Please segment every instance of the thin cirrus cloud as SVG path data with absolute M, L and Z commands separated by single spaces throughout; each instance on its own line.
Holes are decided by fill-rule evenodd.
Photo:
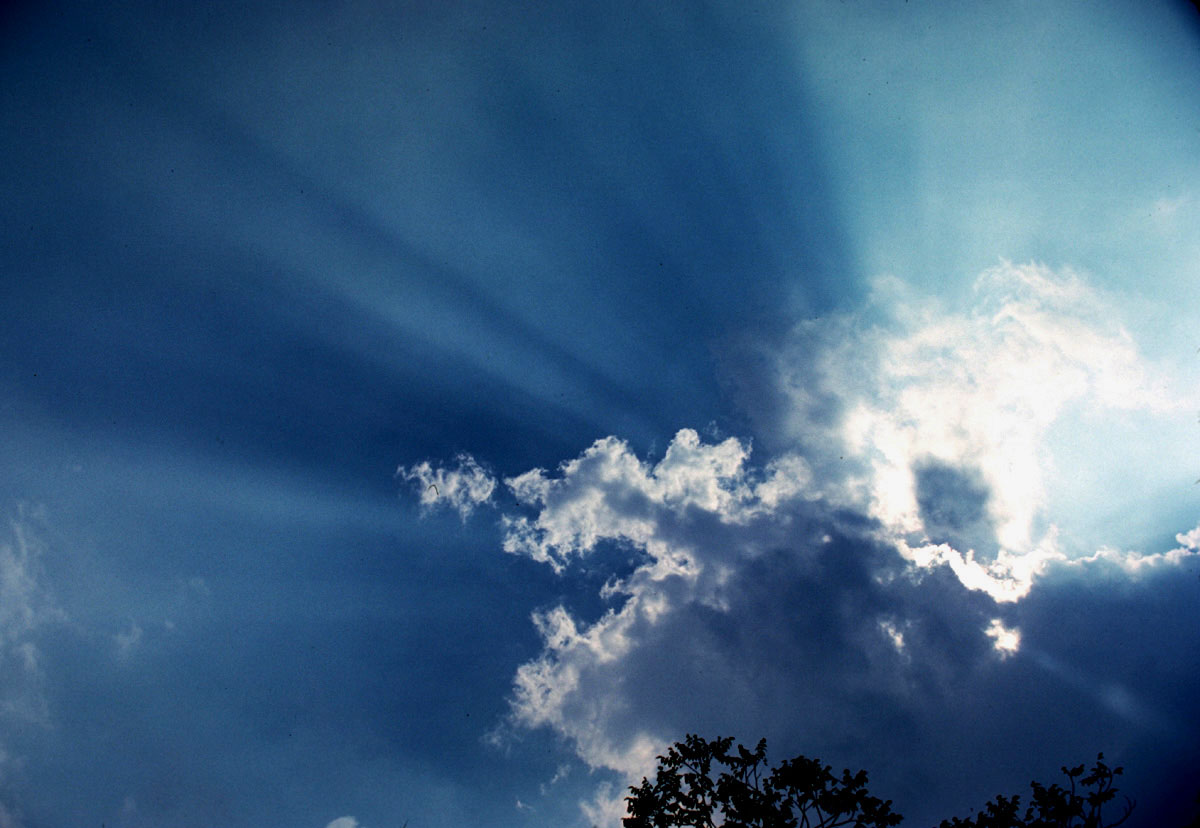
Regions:
M 624 783 L 650 771 L 663 743 L 705 723 L 782 731 L 819 746 L 896 732 L 952 688 L 970 664 L 1006 665 L 1023 649 L 1024 635 L 1012 608 L 1058 570 L 1136 578 L 1172 567 L 1197 554 L 1200 528 L 1177 535 L 1178 548 L 1147 553 L 1104 546 L 1079 551 L 1084 542 L 1065 536 L 1046 484 L 1053 471 L 1055 427 L 1084 407 L 1095 417 L 1110 412 L 1170 420 L 1189 404 L 1165 369 L 1145 359 L 1105 298 L 1077 274 L 1003 262 L 977 279 L 974 308 L 951 311 L 909 294 L 902 284 L 882 282 L 875 291 L 875 315 L 805 322 L 777 356 L 778 391 L 788 402 L 787 433 L 795 448 L 754 466 L 749 443 L 732 437 L 707 443 L 694 429 L 680 429 L 658 462 L 643 461 L 619 437 L 604 437 L 552 473 L 536 468 L 504 481 L 516 504 L 502 515 L 503 549 L 546 565 L 562 576 L 612 563 L 598 551 L 613 547 L 636 552 L 633 564 L 610 571 L 599 596 L 607 609 L 588 619 L 562 604 L 533 614 L 543 652 L 516 670 L 507 728 L 547 728 L 561 736 L 588 767 L 614 772 Z M 496 481 L 465 454 L 450 469 L 421 464 L 400 472 L 420 488 L 423 506 L 450 506 L 463 516 L 492 497 Z M 621 787 L 602 787 L 583 810 L 595 822 L 614 822 L 621 811 Z M 781 709 L 806 710 L 806 714 L 763 715 Z
M 10 737 L 18 739 L 29 731 L 42 732 L 53 725 L 46 694 L 46 681 L 39 639 L 50 628 L 65 621 L 66 616 L 45 587 L 42 570 L 43 544 L 35 529 L 38 511 L 22 508 L 9 523 L 9 539 L 0 541 L 0 684 L 0 729 L 5 738 L 0 744 L 0 779 L 5 778 L 21 765 L 23 757 L 11 752 Z M 0 800 L 0 827 L 19 828 L 25 823 Z
M 48 711 L 42 689 L 44 681 L 41 651 L 38 644 L 39 636 L 54 624 L 64 621 L 66 617 L 45 588 L 42 576 L 43 546 L 30 520 L 23 514 L 10 522 L 10 540 L 0 543 L 0 657 L 4 678 L 0 685 L 0 715 L 9 722 L 43 724 L 48 723 Z M 0 766 L 5 754 L 0 748 Z

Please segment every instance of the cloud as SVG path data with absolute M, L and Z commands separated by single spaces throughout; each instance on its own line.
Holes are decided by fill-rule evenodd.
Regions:
M 352 816 L 344 816 L 333 820 L 327 824 L 326 828 L 360 828 L 358 821 Z
M 144 631 L 135 621 L 131 621 L 129 630 L 115 634 L 113 639 L 117 649 L 118 658 L 122 660 L 128 660 L 141 642 Z
M 597 441 L 579 457 L 562 464 L 558 478 L 539 468 L 504 481 L 521 505 L 538 509 L 537 517 L 504 516 L 506 552 L 526 555 L 561 572 L 571 560 L 587 556 L 601 540 L 617 541 L 649 549 L 658 562 L 660 577 L 672 570 L 685 575 L 691 565 L 677 532 L 689 530 L 689 515 L 706 514 L 725 526 L 747 525 L 787 501 L 804 496 L 812 477 L 802 457 L 791 455 L 778 459 L 756 475 L 744 467 L 751 448 L 733 437 L 716 444 L 704 444 L 695 430 L 682 428 L 674 437 L 661 461 L 651 466 L 639 460 L 624 442 L 613 436 Z
M 1094 420 L 1104 411 L 1176 415 L 1190 404 L 1184 395 L 1172 392 L 1167 376 L 1141 356 L 1130 334 L 1120 323 L 1116 305 L 1072 271 L 1004 263 L 982 274 L 975 282 L 971 306 L 963 311 L 915 294 L 895 279 L 877 280 L 871 312 L 802 323 L 777 361 L 779 382 L 790 405 L 789 432 L 818 470 L 826 497 L 866 511 L 910 552 L 909 559 L 921 566 L 949 564 L 970 588 L 984 590 L 998 600 L 1014 600 L 1027 593 L 1035 577 L 1064 556 L 1054 515 L 1048 514 L 1048 478 L 1057 474 L 1052 438 L 1083 413 Z M 1071 440 L 1083 440 L 1087 423 L 1071 434 Z
M 33 528 L 32 511 L 22 508 L 17 519 L 10 521 L 10 541 L 0 543 L 0 664 L 4 678 L 0 683 L 0 712 L 11 719 L 22 722 L 46 723 L 49 715 L 42 687 L 44 681 L 38 637 L 47 626 L 66 619 L 42 583 L 42 557 L 45 549 Z
M 613 771 L 624 784 L 650 772 L 663 746 L 687 731 L 772 733 L 816 749 L 872 744 L 879 750 L 909 751 L 918 726 L 957 706 L 964 688 L 995 670 L 1028 670 L 1020 655 L 1026 636 L 1012 611 L 1050 571 L 1074 570 L 1088 577 L 1103 566 L 1129 579 L 1179 563 L 1200 549 L 1200 528 L 1177 536 L 1179 548 L 1149 555 L 1110 548 L 1070 555 L 1047 496 L 1051 431 L 1078 408 L 1176 414 L 1182 401 L 1142 357 L 1106 301 L 1074 273 L 1004 263 L 979 277 L 971 310 L 952 313 L 884 279 L 876 289 L 876 319 L 845 317 L 803 323 L 778 359 L 779 383 L 791 407 L 790 447 L 761 465 L 751 464 L 751 445 L 735 438 L 705 443 L 694 429 L 680 429 L 657 464 L 643 461 L 617 436 L 602 438 L 552 472 L 536 468 L 504 481 L 516 505 L 502 515 L 504 550 L 547 565 L 563 577 L 607 567 L 600 617 L 584 618 L 562 604 L 533 614 L 544 650 L 515 672 L 509 722 L 513 728 L 551 728 L 592 768 Z M 596 824 L 616 824 L 624 788 L 604 788 L 582 808 Z M 601 550 L 627 549 L 625 569 Z M 962 710 L 960 726 L 973 728 L 974 712 Z
M 1027 593 L 994 595 L 992 568 L 946 544 L 909 547 L 879 520 L 817 495 L 809 467 L 791 456 L 756 467 L 750 463 L 750 446 L 735 439 L 706 444 L 692 429 L 680 430 L 658 463 L 643 462 L 622 440 L 605 437 L 552 473 L 538 469 L 505 481 L 524 512 L 505 515 L 505 549 L 546 564 L 565 577 L 612 565 L 599 551 L 611 543 L 644 552 L 630 572 L 613 567 L 601 592 L 608 608 L 590 621 L 561 604 L 533 614 L 543 652 L 517 669 L 510 701 L 509 727 L 551 729 L 590 767 L 618 777 L 581 806 L 591 823 L 614 826 L 623 809 L 624 786 L 649 773 L 666 744 L 687 732 L 764 734 L 821 755 L 871 748 L 863 766 L 905 754 L 925 724 L 945 715 L 965 734 L 978 714 L 961 706 L 963 693 L 996 698 L 979 703 L 1001 705 L 1011 678 L 993 672 L 1007 668 L 1027 677 L 1031 662 L 1021 660 L 1026 632 L 1010 610 Z M 943 513 L 946 524 L 970 524 L 978 510 L 969 504 L 965 511 Z M 1002 555 L 995 558 L 1016 580 L 1036 577 Z M 1119 574 L 1138 575 L 1137 555 L 1125 553 Z M 1197 545 L 1200 529 L 1179 535 L 1182 553 Z M 1094 563 L 1055 558 L 1055 562 L 1087 574 Z M 1119 713 L 1115 698 L 1087 694 L 1090 701 Z
M 749 446 L 735 439 L 705 444 L 694 430 L 682 429 L 656 465 L 641 461 L 620 439 L 603 438 L 552 474 L 540 469 L 506 480 L 518 503 L 535 514 L 506 515 L 504 549 L 543 562 L 567 577 L 576 569 L 604 565 L 597 551 L 607 543 L 635 547 L 645 554 L 631 572 L 611 572 L 602 592 L 609 609 L 590 623 L 562 605 L 534 614 L 544 652 L 517 669 L 511 701 L 511 725 L 524 728 L 548 727 L 564 738 L 591 768 L 615 771 L 626 783 L 650 772 L 665 742 L 704 721 L 729 722 L 722 709 L 737 709 L 739 719 L 806 699 L 836 721 L 871 720 L 880 694 L 911 692 L 897 676 L 908 668 L 946 672 L 930 658 L 984 658 L 993 648 L 985 633 L 990 602 L 970 598 L 954 581 L 909 579 L 905 558 L 876 539 L 876 522 L 832 507 L 811 494 L 811 473 L 801 458 L 789 456 L 759 468 L 748 465 Z M 620 806 L 620 796 L 608 792 L 585 807 L 594 820 Z M 788 728 L 816 727 L 791 720 Z
M 563 578 L 602 575 L 601 609 L 586 617 L 564 603 L 533 613 L 543 650 L 515 671 L 507 727 L 550 729 L 590 768 L 615 774 L 617 782 L 580 807 L 596 824 L 616 824 L 625 785 L 650 772 L 664 745 L 690 731 L 765 734 L 822 754 L 875 749 L 863 764 L 909 755 L 924 726 L 978 729 L 978 713 L 962 701 L 977 696 L 1003 706 L 1006 681 L 1062 681 L 1061 674 L 1044 668 L 1045 650 L 1023 659 L 1026 643 L 1046 634 L 1020 617 L 1024 600 L 1054 573 L 1146 579 L 1200 553 L 1200 528 L 1177 535 L 1178 548 L 1148 553 L 1093 545 L 1063 531 L 1080 523 L 1061 508 L 1087 479 L 1085 468 L 1066 476 L 1056 465 L 1060 443 L 1105 416 L 1176 417 L 1191 404 L 1166 372 L 1143 358 L 1111 301 L 1071 271 L 1004 263 L 978 277 L 968 308 L 947 307 L 887 278 L 877 281 L 870 307 L 859 313 L 802 322 L 774 358 L 774 380 L 788 412 L 774 456 L 753 464 L 751 443 L 733 437 L 706 443 L 694 429 L 680 429 L 656 464 L 640 458 L 616 435 L 600 439 L 552 471 L 540 467 L 503 480 L 502 549 L 546 565 Z M 415 484 L 423 506 L 450 505 L 465 519 L 478 504 L 493 502 L 497 481 L 472 458 L 461 454 L 450 469 L 421 464 L 397 473 Z M 1131 707 L 1090 694 L 1090 701 L 1119 712 Z M 1103 463 L 1105 453 L 1087 449 L 1088 462 Z
M 496 486 L 496 479 L 480 465 L 471 455 L 463 453 L 456 456 L 454 466 L 434 468 L 427 460 L 410 467 L 399 466 L 396 475 L 414 484 L 423 509 L 432 509 L 443 506 L 457 510 L 464 521 L 475 508 L 490 501 Z
M 996 618 L 991 621 L 985 632 L 988 637 L 992 639 L 995 650 L 1005 658 L 1015 654 L 1020 648 L 1020 635 L 1019 630 L 1006 628 L 1000 619 Z

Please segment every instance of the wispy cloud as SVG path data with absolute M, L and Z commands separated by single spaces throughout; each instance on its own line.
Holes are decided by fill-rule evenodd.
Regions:
M 0 664 L 4 665 L 5 680 L 0 684 L 0 711 L 21 721 L 44 722 L 49 718 L 42 686 L 44 680 L 38 636 L 47 625 L 65 620 L 65 615 L 53 600 L 43 585 L 42 566 L 43 546 L 23 508 L 19 517 L 10 521 L 10 540 L 0 543 Z
M 413 484 L 418 493 L 419 501 L 424 509 L 432 509 L 444 506 L 458 511 L 464 521 L 475 508 L 490 501 L 496 486 L 496 479 L 470 455 L 465 453 L 457 455 L 454 465 L 449 467 L 442 466 L 434 467 L 428 460 L 409 467 L 400 466 L 397 470 L 397 476 Z
M 15 814 L 2 804 L 0 804 L 0 828 L 24 828 L 24 822 L 20 819 Z
M 118 657 L 122 660 L 129 660 L 141 642 L 144 632 L 141 626 L 135 621 L 131 621 L 127 631 L 117 633 L 113 637 Z

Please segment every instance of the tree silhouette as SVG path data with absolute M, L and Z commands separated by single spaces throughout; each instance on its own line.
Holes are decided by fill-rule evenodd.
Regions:
M 801 756 L 785 761 L 768 772 L 765 738 L 751 751 L 727 737 L 709 741 L 690 733 L 683 742 L 676 742 L 659 761 L 654 783 L 645 778 L 626 797 L 628 816 L 623 819 L 623 828 L 890 828 L 901 823 L 902 817 L 891 810 L 891 804 L 867 793 L 867 771 L 843 771 L 840 778 L 818 760 Z M 1116 828 L 1128 819 L 1136 804 L 1126 796 L 1123 812 L 1113 821 L 1105 821 L 1105 812 L 1119 793 L 1114 783 L 1124 768 L 1106 765 L 1102 752 L 1088 771 L 1084 765 L 1061 769 L 1068 779 L 1069 788 L 1032 782 L 1029 804 L 1022 810 L 1020 796 L 998 796 L 973 817 L 944 819 L 937 828 Z M 1200 816 L 1187 827 L 1200 828 Z
M 654 784 L 644 778 L 626 799 L 629 815 L 622 821 L 625 828 L 828 828 L 847 825 L 856 828 L 887 828 L 900 824 L 902 817 L 891 811 L 891 802 L 872 797 L 866 790 L 867 773 L 844 770 L 840 777 L 834 775 L 829 766 L 803 756 L 785 761 L 767 773 L 765 738 L 751 751 L 739 744 L 733 752 L 731 736 L 710 741 L 689 734 L 684 742 L 674 744 L 660 760 Z M 721 769 L 714 778 L 714 765 Z
M 1113 822 L 1104 822 L 1104 808 L 1115 799 L 1118 790 L 1114 785 L 1115 778 L 1123 773 L 1123 767 L 1110 768 L 1103 760 L 1103 753 L 1099 753 L 1094 766 L 1084 775 L 1085 767 L 1081 765 L 1068 769 L 1065 765 L 1062 770 L 1068 777 L 1070 785 L 1069 790 L 1055 784 L 1047 787 L 1037 782 L 1031 782 L 1032 793 L 1029 805 L 1021 812 L 1019 794 L 1011 797 L 998 796 L 986 805 L 983 811 L 970 818 L 962 819 L 955 817 L 941 822 L 939 828 L 1113 828 L 1125 822 L 1132 813 L 1135 803 L 1126 796 L 1123 814 Z

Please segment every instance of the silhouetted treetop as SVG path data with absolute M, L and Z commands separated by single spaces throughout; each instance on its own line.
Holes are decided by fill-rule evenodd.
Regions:
M 622 821 L 625 828 L 817 828 L 852 826 L 856 828 L 886 828 L 900 824 L 902 817 L 891 811 L 891 802 L 872 797 L 866 789 L 867 773 L 844 770 L 840 777 L 820 761 L 802 756 L 787 760 L 768 772 L 765 740 L 761 740 L 753 751 L 739 744 L 734 751 L 731 736 L 710 741 L 689 734 L 683 742 L 674 744 L 660 760 L 654 783 L 644 778 L 627 799 L 629 816 Z
M 768 770 L 765 738 L 752 751 L 739 743 L 734 750 L 731 736 L 710 741 L 690 734 L 660 757 L 654 782 L 644 777 L 626 798 L 628 816 L 623 819 L 623 828 L 890 828 L 901 823 L 902 817 L 891 810 L 891 803 L 868 794 L 866 771 L 833 773 L 830 766 L 801 755 Z M 1120 816 L 1108 821 L 1118 791 L 1114 783 L 1124 768 L 1107 765 L 1101 752 L 1092 767 L 1062 767 L 1070 787 L 1032 782 L 1029 803 L 1022 808 L 1021 796 L 998 796 L 972 817 L 943 820 L 938 828 L 1117 828 L 1130 817 L 1135 803 L 1127 797 Z
M 1066 789 L 1057 784 L 1047 787 L 1035 781 L 1031 783 L 1032 792 L 1028 806 L 1022 812 L 1019 794 L 1011 797 L 998 796 L 986 805 L 983 811 L 968 819 L 952 818 L 941 822 L 939 828 L 1113 828 L 1125 822 L 1132 813 L 1135 803 L 1126 796 L 1123 812 L 1115 821 L 1104 822 L 1104 810 L 1115 798 L 1118 790 L 1114 785 L 1115 778 L 1123 773 L 1123 767 L 1112 768 L 1105 764 L 1100 752 L 1094 765 L 1085 776 L 1085 765 L 1061 769 L 1068 777 L 1070 788 Z

